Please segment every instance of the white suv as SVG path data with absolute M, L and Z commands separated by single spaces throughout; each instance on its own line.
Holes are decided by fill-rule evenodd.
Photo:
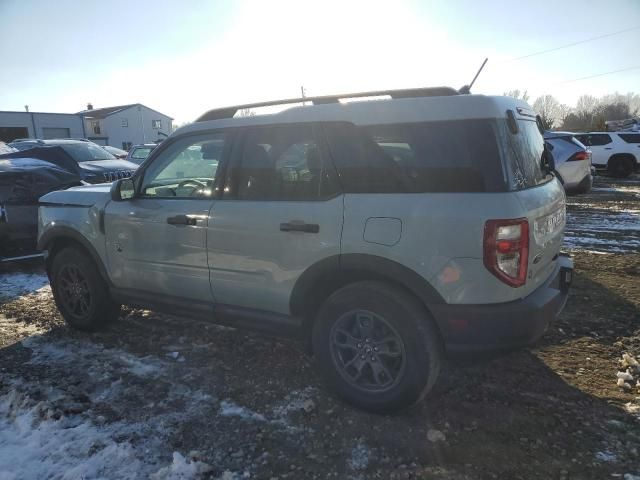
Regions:
M 57 305 L 69 325 L 91 331 L 116 318 L 122 304 L 299 337 L 308 344 L 327 383 L 345 400 L 371 411 L 392 411 L 418 402 L 434 384 L 444 352 L 525 346 L 539 338 L 566 303 L 573 263 L 559 254 L 565 223 L 565 195 L 561 183 L 550 173 L 539 124 L 527 103 L 511 98 L 461 94 L 449 88 L 376 92 L 304 99 L 312 105 L 292 107 L 279 113 L 233 118 L 240 109 L 302 101 L 298 99 L 210 110 L 192 124 L 177 131 L 155 149 L 133 178 L 120 180 L 110 186 L 80 187 L 48 194 L 40 200 L 39 247 L 48 252 L 47 269 Z M 381 96 L 392 98 L 341 104 L 340 98 Z
M 575 136 L 580 142 L 589 147 L 592 153 L 592 162 L 593 166 L 599 169 L 605 169 L 612 175 L 619 177 L 627 177 L 633 173 L 638 167 L 638 161 L 640 158 L 640 133 L 636 132 L 621 132 L 592 132 L 575 134 Z

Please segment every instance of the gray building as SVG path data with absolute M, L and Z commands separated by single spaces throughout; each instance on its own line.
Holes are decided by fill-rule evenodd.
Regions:
M 109 145 L 127 150 L 134 144 L 155 142 L 163 139 L 171 133 L 173 118 L 159 112 L 139 103 L 103 108 L 94 108 L 90 103 L 87 109 L 77 113 L 84 118 L 84 126 L 87 138 L 101 145 Z
M 32 112 L 0 111 L 0 141 L 9 142 L 18 138 L 39 138 L 43 139 L 60 138 L 83 138 L 86 136 L 82 117 L 77 114 L 53 113 Z

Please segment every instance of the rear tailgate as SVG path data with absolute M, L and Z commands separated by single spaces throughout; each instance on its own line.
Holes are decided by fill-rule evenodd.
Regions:
M 529 258 L 527 280 L 525 285 L 521 287 L 523 295 L 531 293 L 544 283 L 555 270 L 558 256 L 562 244 L 566 219 L 566 206 L 564 189 L 558 180 L 554 179 L 542 185 L 517 192 L 516 197 L 521 204 L 529 223 Z

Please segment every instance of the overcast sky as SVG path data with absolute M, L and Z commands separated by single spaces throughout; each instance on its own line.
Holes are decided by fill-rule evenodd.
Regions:
M 214 107 L 299 95 L 302 84 L 310 95 L 377 89 L 445 85 L 459 87 L 470 81 L 484 57 L 490 61 L 474 87 L 474 93 L 500 94 L 509 89 L 528 90 L 533 99 L 546 92 L 571 105 L 580 94 L 640 93 L 640 28 L 540 55 L 518 60 L 511 59 L 640 25 L 640 0 L 434 1 L 349 1 L 345 0 L 289 1 L 187 1 L 0 0 L 0 110 L 23 110 L 26 103 L 32 111 L 78 112 L 90 101 L 96 108 L 139 102 L 185 122 Z M 581 80 L 577 79 L 623 69 L 628 71 Z

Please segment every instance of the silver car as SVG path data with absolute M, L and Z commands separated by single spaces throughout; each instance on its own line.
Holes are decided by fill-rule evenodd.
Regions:
M 591 159 L 592 158 L 591 151 L 580 142 L 572 133 L 566 132 L 545 132 L 544 137 L 547 147 L 553 157 L 555 165 L 556 172 L 567 193 L 588 193 L 591 189 L 593 182 L 593 170 Z
M 560 253 L 565 223 L 565 192 L 552 171 L 537 118 L 527 103 L 512 98 L 462 94 L 448 87 L 363 93 L 270 102 L 212 110 L 174 133 L 155 149 L 132 179 L 117 180 L 112 186 L 77 187 L 43 196 L 40 209 L 39 247 L 48 252 L 46 263 L 56 304 L 67 322 L 78 329 L 95 330 L 116 319 L 123 304 L 301 338 L 310 349 L 327 384 L 343 399 L 368 411 L 387 412 L 407 407 L 421 400 L 435 384 L 444 355 L 460 351 L 512 348 L 537 341 L 564 306 L 571 281 L 572 261 Z M 303 102 L 276 114 L 234 117 L 242 109 Z M 340 98 L 384 96 L 388 99 L 341 103 Z

